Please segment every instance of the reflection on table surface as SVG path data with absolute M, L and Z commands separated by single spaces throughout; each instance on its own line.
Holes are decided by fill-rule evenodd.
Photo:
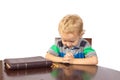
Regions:
M 93 78 L 97 71 L 97 66 L 85 66 L 75 65 L 71 65 L 67 64 L 69 65 L 61 64 L 57 64 L 60 66 L 57 68 L 52 70 L 52 75 L 58 80 L 91 80 Z
M 3 63 L 1 61 L 0 66 L 0 80 L 120 80 L 120 72 L 118 71 L 117 71 L 110 69 L 102 67 L 96 66 L 88 66 L 74 65 L 64 64 L 54 63 L 52 67 L 47 68 L 47 67 L 36 69 L 20 70 L 6 70 L 4 67 Z

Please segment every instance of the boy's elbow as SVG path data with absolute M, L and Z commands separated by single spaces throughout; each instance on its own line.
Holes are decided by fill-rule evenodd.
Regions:
M 94 63 L 96 66 L 98 64 L 98 60 L 97 59 Z
M 45 58 L 48 59 L 49 59 L 49 53 L 46 53 Z
M 92 57 L 94 58 L 93 61 L 94 59 L 93 64 L 96 65 L 98 64 L 98 60 L 97 56 Z
M 52 55 L 49 53 L 48 52 L 45 56 L 46 59 L 49 60 L 53 61 L 53 55 Z

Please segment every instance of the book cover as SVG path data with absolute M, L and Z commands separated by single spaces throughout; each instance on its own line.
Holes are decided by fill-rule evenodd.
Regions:
M 10 58 L 4 59 L 5 68 L 8 69 L 12 70 L 16 70 L 17 68 L 17 70 L 22 69 L 30 69 L 37 68 L 46 67 L 50 67 L 52 65 L 52 61 L 50 61 L 41 56 L 34 56 L 36 57 L 31 57 L 17 58 Z

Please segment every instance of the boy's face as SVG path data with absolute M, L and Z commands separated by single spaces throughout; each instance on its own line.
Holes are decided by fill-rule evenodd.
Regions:
M 76 33 L 62 33 L 61 36 L 62 41 L 63 45 L 64 45 L 70 48 L 70 47 L 77 46 L 79 42 L 79 39 L 83 36 L 81 36 Z

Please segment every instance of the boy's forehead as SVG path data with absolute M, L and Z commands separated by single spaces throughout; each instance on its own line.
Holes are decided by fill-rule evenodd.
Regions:
M 72 33 L 65 33 L 61 35 L 62 40 L 77 40 L 75 39 L 79 38 L 79 36 Z

